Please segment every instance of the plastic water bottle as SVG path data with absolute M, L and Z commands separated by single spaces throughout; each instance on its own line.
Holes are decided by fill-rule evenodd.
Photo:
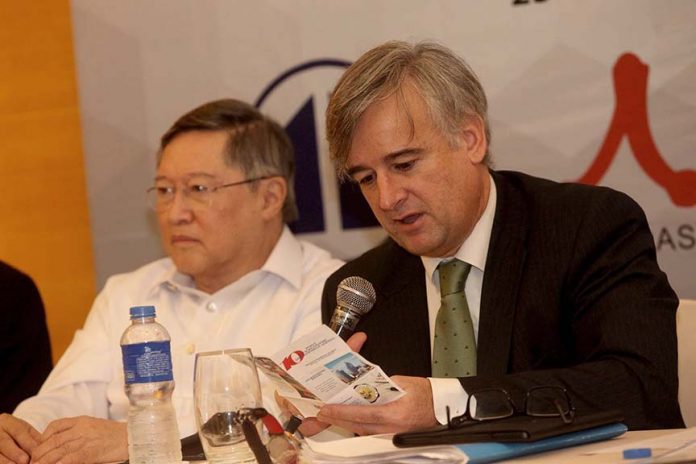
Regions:
M 138 306 L 130 308 L 131 325 L 125 330 L 120 341 L 123 359 L 125 382 L 125 392 L 129 399 L 130 405 L 127 424 L 129 460 L 131 464 L 168 464 L 182 461 L 182 456 L 176 414 L 171 402 L 171 397 L 174 387 L 170 349 L 170 337 L 166 329 L 155 321 L 155 306 Z

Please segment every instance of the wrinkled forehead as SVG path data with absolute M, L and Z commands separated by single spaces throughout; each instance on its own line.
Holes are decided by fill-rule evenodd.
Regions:
M 239 170 L 238 166 L 229 163 L 227 154 L 229 137 L 225 131 L 190 131 L 176 135 L 160 153 L 157 171 L 157 176 L 173 176 L 178 177 L 189 176 L 195 173 L 218 175 L 233 170 Z

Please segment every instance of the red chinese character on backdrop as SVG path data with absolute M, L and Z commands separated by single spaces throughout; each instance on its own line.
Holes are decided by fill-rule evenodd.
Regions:
M 627 136 L 632 151 L 642 169 L 659 185 L 665 188 L 673 203 L 678 206 L 696 206 L 696 171 L 690 170 L 673 171 L 667 164 L 656 146 L 650 129 L 647 108 L 647 87 L 649 67 L 634 54 L 626 53 L 619 57 L 614 67 L 614 83 L 616 98 L 615 109 L 611 123 L 599 152 L 591 165 L 578 182 L 595 185 L 602 179 L 614 158 L 623 135 Z

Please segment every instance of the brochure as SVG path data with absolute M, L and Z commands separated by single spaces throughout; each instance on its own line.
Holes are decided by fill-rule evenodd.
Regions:
M 371 363 L 357 353 L 353 352 L 347 344 L 329 328 L 324 325 L 309 334 L 294 341 L 286 348 L 269 357 L 256 357 L 257 367 L 262 370 L 276 387 L 278 394 L 286 398 L 305 417 L 314 417 L 324 403 L 341 404 L 384 404 L 400 398 L 406 393 L 388 377 L 379 366 Z

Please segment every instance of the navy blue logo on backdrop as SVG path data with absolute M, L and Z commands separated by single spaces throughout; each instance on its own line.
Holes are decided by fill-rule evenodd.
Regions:
M 324 198 L 322 194 L 319 156 L 324 156 L 328 158 L 328 154 L 320 154 L 318 144 L 319 124 L 323 127 L 324 121 L 315 119 L 317 99 L 315 93 L 310 92 L 295 111 L 287 123 L 285 128 L 295 148 L 297 169 L 295 187 L 300 218 L 289 226 L 294 233 L 322 232 L 327 229 L 324 215 Z M 342 228 L 346 230 L 378 226 L 378 223 L 358 188 L 353 183 L 344 183 L 339 186 L 339 204 Z M 332 68 L 345 69 L 352 63 L 336 59 L 321 59 L 306 62 L 293 67 L 284 72 L 267 85 L 255 102 L 255 106 L 260 109 L 272 94 L 281 91 L 284 85 L 297 75 L 321 68 Z M 323 114 L 323 110 L 318 114 Z

